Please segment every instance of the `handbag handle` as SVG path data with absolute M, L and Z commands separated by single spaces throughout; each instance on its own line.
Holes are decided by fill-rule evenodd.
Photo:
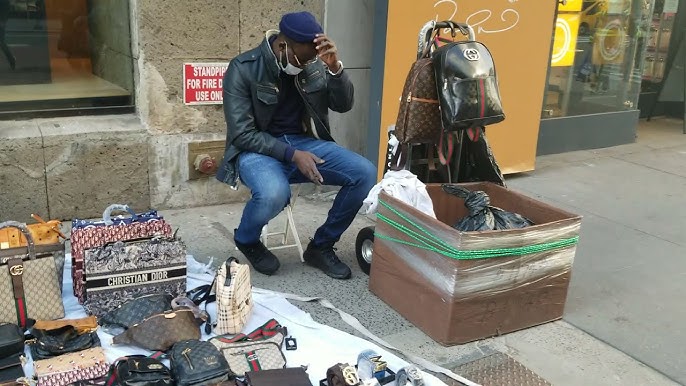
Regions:
M 121 211 L 126 212 L 130 214 L 134 221 L 138 220 L 138 215 L 127 205 L 117 204 L 113 204 L 106 208 L 103 214 L 103 218 L 105 225 L 111 225 L 114 223 L 111 219 L 112 212 L 117 211 Z
M 27 256 L 32 260 L 36 258 L 35 250 L 35 246 L 33 238 L 26 224 L 14 221 L 8 221 L 0 223 L 0 229 L 11 228 L 15 228 L 21 231 L 27 241 L 27 250 L 28 252 Z
M 419 35 L 420 42 L 418 52 L 418 59 L 421 58 L 428 57 L 431 50 L 431 47 L 435 42 L 434 36 L 438 38 L 441 29 L 448 28 L 451 30 L 451 35 L 454 40 L 457 34 L 456 30 L 468 38 L 468 41 L 475 41 L 475 33 L 472 27 L 465 23 L 459 23 L 449 20 L 438 22 L 432 20 L 425 24 L 420 31 L 420 37 Z

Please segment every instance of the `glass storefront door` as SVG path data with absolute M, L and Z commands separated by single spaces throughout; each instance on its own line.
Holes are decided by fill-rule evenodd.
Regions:
M 644 40 L 650 26 L 651 5 L 649 1 L 639 0 L 597 0 L 595 1 L 577 1 L 579 9 L 559 9 L 549 78 L 544 109 L 542 118 L 562 117 L 620 111 L 635 108 L 641 81 L 641 69 Z
M 628 112 L 633 117 L 636 112 L 642 77 L 646 39 L 651 28 L 652 12 L 654 0 L 568 0 L 563 4 L 559 3 L 555 31 L 553 38 L 550 68 L 542 113 L 541 131 L 539 137 L 539 154 L 554 152 L 606 146 L 617 144 L 611 140 L 612 133 L 600 132 L 615 129 L 604 120 L 619 117 L 618 113 Z M 626 126 L 632 119 L 627 115 L 616 123 Z M 630 137 L 630 133 L 625 133 L 616 141 L 625 142 Z M 562 133 L 555 130 L 577 130 L 580 138 L 569 132 Z M 562 145 L 553 143 L 556 138 L 568 142 Z M 600 138 L 596 144 L 593 138 Z

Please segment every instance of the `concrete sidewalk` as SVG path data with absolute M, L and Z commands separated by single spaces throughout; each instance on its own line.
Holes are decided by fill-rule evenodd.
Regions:
M 354 248 L 355 237 L 361 228 L 374 223 L 360 215 L 338 245 L 339 256 L 353 268 L 353 279 L 346 281 L 336 281 L 301 263 L 295 248 L 278 251 L 282 266 L 277 275 L 270 277 L 254 273 L 253 284 L 258 287 L 310 296 L 322 296 L 357 317 L 366 327 L 392 344 L 403 347 L 438 364 L 452 367 L 497 351 L 507 353 L 554 385 L 672 385 L 674 380 L 686 383 L 683 322 L 686 311 L 678 294 L 684 294 L 684 241 L 684 201 L 680 194 L 686 186 L 686 140 L 676 122 L 658 121 L 643 126 L 638 143 L 614 148 L 541 157 L 534 172 L 507 178 L 509 187 L 584 216 L 580 241 L 564 320 L 469 344 L 447 348 L 436 343 L 367 290 L 368 278 L 357 266 Z M 242 257 L 234 248 L 232 233 L 239 222 L 243 203 L 163 212 L 186 242 L 190 252 L 199 260 L 219 262 L 231 255 Z M 300 197 L 295 209 L 295 220 L 304 245 L 324 219 L 333 199 L 331 194 Z M 338 315 L 317 305 L 294 302 L 318 321 L 349 332 L 355 333 Z M 283 224 L 282 215 L 271 224 Z

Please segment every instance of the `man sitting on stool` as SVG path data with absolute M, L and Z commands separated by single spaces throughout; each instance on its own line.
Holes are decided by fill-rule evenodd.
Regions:
M 284 14 L 279 26 L 280 31 L 269 30 L 260 46 L 239 55 L 230 62 L 223 81 L 223 105 L 227 128 L 227 141 L 224 162 L 216 176 L 219 180 L 236 188 L 239 179 L 251 190 L 252 196 L 244 209 L 239 227 L 235 231 L 234 240 L 236 245 L 257 271 L 267 275 L 273 275 L 280 266 L 278 259 L 259 239 L 263 226 L 280 213 L 290 201 L 290 184 L 307 182 L 341 187 L 325 222 L 316 232 L 304 253 L 305 262 L 320 269 L 332 278 L 347 279 L 351 277 L 351 269 L 336 256 L 334 245 L 352 222 L 368 193 L 376 182 L 377 170 L 369 160 L 336 144 L 331 136 L 327 109 L 342 113 L 349 111 L 353 104 L 353 86 L 338 57 L 336 46 L 325 34 L 313 15 L 306 12 Z

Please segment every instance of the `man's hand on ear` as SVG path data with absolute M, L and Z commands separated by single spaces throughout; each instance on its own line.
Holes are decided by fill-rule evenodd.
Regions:
M 326 64 L 330 71 L 337 73 L 340 69 L 340 65 L 339 60 L 337 54 L 337 48 L 333 41 L 332 41 L 324 34 L 318 34 L 314 41 L 318 54 L 322 61 Z

